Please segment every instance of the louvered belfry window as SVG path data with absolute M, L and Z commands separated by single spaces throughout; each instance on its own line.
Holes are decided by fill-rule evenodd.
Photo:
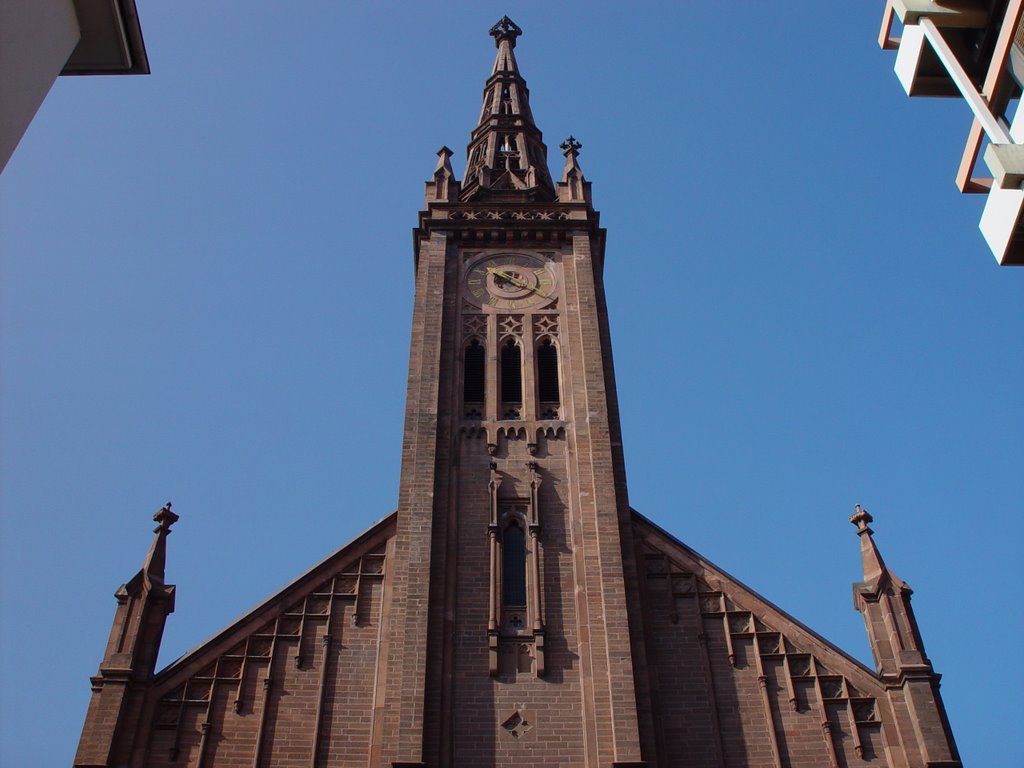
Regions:
M 464 403 L 468 404 L 481 405 L 485 400 L 485 349 L 476 338 L 465 348 L 464 357 Z
M 558 354 L 557 349 L 550 339 L 544 339 L 537 350 L 537 361 L 538 395 L 541 405 L 559 405 L 560 395 L 558 365 Z
M 522 402 L 522 354 L 519 345 L 510 338 L 501 349 L 501 401 L 506 406 L 519 406 Z

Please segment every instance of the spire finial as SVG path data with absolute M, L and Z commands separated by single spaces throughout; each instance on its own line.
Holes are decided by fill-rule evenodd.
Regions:
M 514 48 L 516 43 L 516 38 L 522 34 L 522 29 L 517 25 L 505 14 L 490 30 L 489 34 L 495 38 L 496 47 L 500 46 L 501 40 L 508 40 L 510 47 Z
M 171 527 L 180 519 L 178 515 L 172 511 L 172 504 L 169 500 L 153 517 L 153 520 L 158 523 L 158 527 L 154 529 L 154 533 L 158 533 L 163 532 L 169 535 Z
M 860 504 L 855 504 L 855 514 L 850 517 L 850 522 L 858 527 L 858 535 L 867 534 L 869 537 L 873 532 L 869 525 L 873 520 L 872 516 L 866 510 L 862 508 Z
M 583 145 L 571 134 L 565 141 L 560 144 L 560 148 L 563 150 L 563 154 L 567 157 L 571 156 L 574 158 L 579 155 L 579 151 Z

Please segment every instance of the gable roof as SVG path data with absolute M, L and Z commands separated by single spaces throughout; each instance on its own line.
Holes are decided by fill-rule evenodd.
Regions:
M 243 640 L 275 617 L 333 575 L 372 550 L 380 547 L 394 536 L 398 512 L 393 512 L 307 570 L 252 609 L 215 634 L 181 656 L 156 674 L 153 681 L 153 689 L 157 695 L 175 686 L 210 663 L 215 658 Z

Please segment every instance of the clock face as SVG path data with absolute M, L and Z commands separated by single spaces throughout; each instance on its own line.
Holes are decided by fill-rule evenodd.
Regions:
M 481 259 L 470 266 L 465 279 L 465 293 L 467 300 L 476 305 L 513 310 L 536 306 L 549 302 L 555 298 L 555 280 L 553 272 L 545 260 L 535 256 L 523 254 L 498 254 Z

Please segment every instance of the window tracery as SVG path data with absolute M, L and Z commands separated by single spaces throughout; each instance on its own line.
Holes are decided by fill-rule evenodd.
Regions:
M 545 674 L 544 656 L 545 634 L 541 603 L 540 532 L 539 490 L 541 482 L 538 466 L 534 461 L 525 464 L 529 474 L 529 498 L 498 499 L 498 491 L 502 482 L 502 474 L 497 471 L 497 464 L 492 462 L 488 487 L 490 503 L 490 522 L 488 528 L 490 544 L 490 574 L 488 640 L 491 675 L 498 674 L 500 645 L 507 650 L 509 643 L 520 643 L 532 640 L 533 669 L 539 677 Z

